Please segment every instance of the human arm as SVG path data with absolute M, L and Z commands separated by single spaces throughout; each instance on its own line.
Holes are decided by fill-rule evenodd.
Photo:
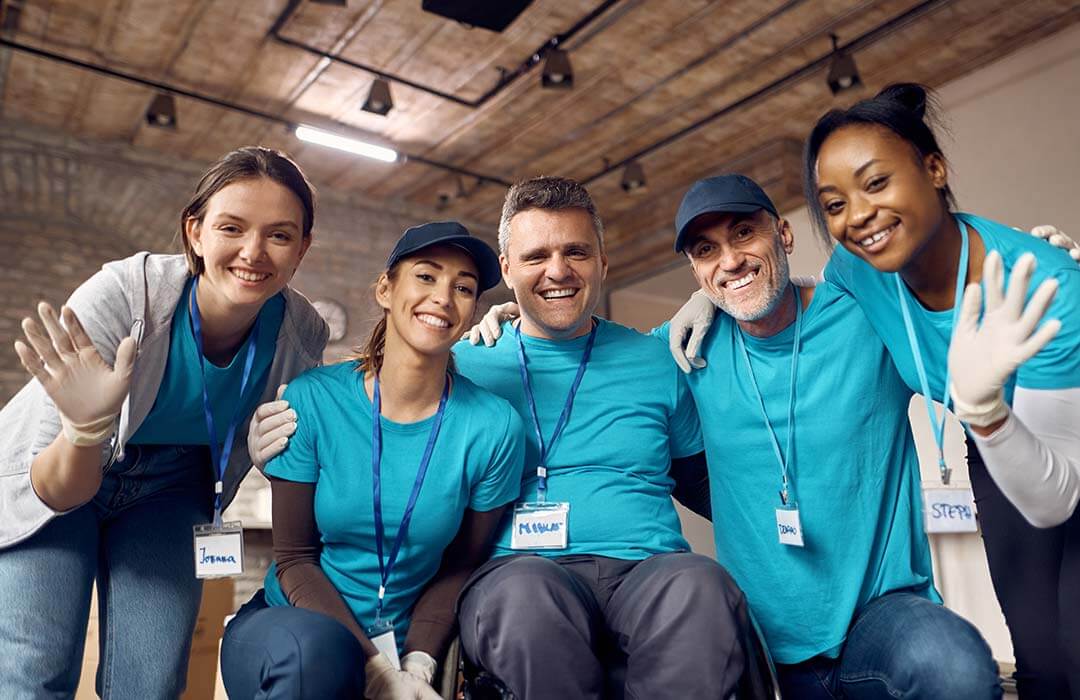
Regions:
M 70 308 L 62 307 L 60 317 L 49 304 L 40 303 L 38 309 L 40 323 L 27 317 L 22 324 L 26 341 L 16 341 L 15 348 L 25 369 L 39 381 L 59 414 L 62 430 L 31 462 L 30 474 L 32 486 L 40 499 L 49 507 L 60 512 L 68 511 L 90 500 L 100 487 L 102 446 L 113 434 L 116 420 L 129 389 L 135 358 L 135 340 L 129 337 L 122 340 L 116 348 L 114 367 L 107 364 Z
M 682 505 L 698 515 L 711 521 L 712 517 L 710 487 L 705 451 L 683 458 L 672 458 L 669 472 L 675 483 L 672 496 Z
M 423 591 L 414 608 L 405 642 L 406 660 L 415 652 L 423 652 L 432 660 L 431 672 L 434 673 L 434 659 L 442 658 L 452 637 L 456 624 L 454 609 L 457 598 L 472 572 L 489 557 L 493 540 L 508 505 L 481 512 L 466 509 L 457 533 L 444 552 L 440 566 L 435 576 Z
M 967 286 L 949 352 L 950 389 L 957 417 L 968 424 L 981 455 L 995 483 L 1029 522 L 1038 527 L 1052 527 L 1070 518 L 1080 498 L 1080 388 L 1052 389 L 1016 388 L 1012 408 L 1005 403 L 1003 387 L 1015 371 L 1042 351 L 1061 329 L 1061 322 L 1053 318 L 1039 326 L 1059 287 L 1056 279 L 1048 278 L 1025 304 L 1026 292 L 1035 263 L 1031 256 L 1020 257 L 1012 272 L 1009 287 L 1005 290 L 1003 266 L 999 255 L 994 251 L 987 256 L 983 273 L 986 301 L 981 320 L 982 293 L 978 284 Z
M 492 347 L 501 335 L 501 325 L 504 321 L 516 319 L 520 314 L 519 308 L 516 302 L 507 302 L 502 304 L 494 305 L 485 313 L 481 320 L 462 336 L 462 340 L 467 340 L 473 345 L 477 345 L 482 341 L 488 347 Z

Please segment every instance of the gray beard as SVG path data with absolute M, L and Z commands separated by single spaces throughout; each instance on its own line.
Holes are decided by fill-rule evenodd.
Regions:
M 781 303 L 790 281 L 790 270 L 787 255 L 783 249 L 778 235 L 775 246 L 777 265 L 775 278 L 769 280 L 770 287 L 767 291 L 768 295 L 764 306 L 758 310 L 744 311 L 737 310 L 719 298 L 705 292 L 717 307 L 737 321 L 754 322 L 765 318 L 774 313 Z

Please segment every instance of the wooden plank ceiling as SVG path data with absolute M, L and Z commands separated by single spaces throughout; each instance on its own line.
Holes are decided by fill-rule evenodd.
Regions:
M 5 8 L 18 7 L 19 26 L 2 34 L 6 39 L 302 122 L 310 122 L 369 135 L 401 150 L 509 181 L 537 174 L 561 174 L 587 182 L 606 220 L 614 286 L 670 262 L 671 220 L 680 195 L 694 179 L 735 167 L 761 179 L 782 208 L 798 205 L 799 144 L 816 117 L 826 109 L 871 94 L 887 82 L 910 79 L 938 85 L 1080 20 L 1080 0 L 620 0 L 566 42 L 574 72 L 573 90 L 541 89 L 538 65 L 477 109 L 393 83 L 394 108 L 385 118 L 360 110 L 373 75 L 283 44 L 268 34 L 289 1 L 285 0 L 5 0 Z M 176 131 L 147 127 L 144 117 L 152 89 L 24 53 L 0 49 L 0 115 L 60 129 L 81 138 L 128 143 L 185 159 L 208 161 L 239 145 L 262 142 L 291 152 L 320 187 L 434 207 L 443 194 L 443 215 L 496 225 L 504 189 L 415 162 L 384 164 L 300 143 L 282 125 L 180 97 Z M 499 68 L 513 69 L 552 36 L 564 32 L 600 5 L 600 0 L 537 0 L 502 34 L 471 28 L 422 11 L 419 0 L 349 0 L 346 8 L 302 1 L 279 30 L 283 36 L 469 100 L 476 99 L 499 81 Z M 835 99 L 824 82 L 831 32 L 844 44 L 870 34 L 853 52 L 865 87 Z M 640 152 L 649 186 L 644 194 L 626 194 L 620 186 L 621 161 Z M 719 116 L 677 138 L 681 131 L 718 112 Z

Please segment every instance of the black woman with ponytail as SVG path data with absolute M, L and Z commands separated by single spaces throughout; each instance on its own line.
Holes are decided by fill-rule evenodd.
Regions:
M 813 219 L 820 233 L 837 244 L 824 276 L 854 296 L 885 343 L 906 384 L 926 397 L 941 456 L 940 414 L 929 404 L 931 398 L 946 404 L 964 424 L 967 433 L 969 472 L 995 590 L 1011 633 L 1017 664 L 1016 680 L 1022 698 L 1080 698 L 1080 512 L 1076 512 L 1080 494 L 1080 269 L 1067 253 L 1001 223 L 958 211 L 948 183 L 948 164 L 933 131 L 933 98 L 925 87 L 899 83 L 845 110 L 832 110 L 818 121 L 805 146 L 805 187 Z M 943 481 L 951 475 L 942 458 Z

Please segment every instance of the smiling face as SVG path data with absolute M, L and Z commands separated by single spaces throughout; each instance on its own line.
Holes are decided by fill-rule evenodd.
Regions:
M 536 337 L 558 339 L 574 337 L 588 332 L 591 326 L 591 316 L 599 302 L 608 263 L 590 215 L 583 209 L 572 208 L 555 210 L 528 209 L 515 214 L 509 223 L 510 236 L 504 254 L 500 256 L 504 281 L 514 292 L 521 314 L 523 331 Z
M 881 271 L 894 272 L 903 268 L 919 253 L 941 228 L 949 213 L 942 194 L 948 182 L 944 158 L 936 152 L 921 158 L 910 144 L 886 128 L 872 125 L 849 125 L 835 131 L 822 144 L 816 163 L 818 201 L 831 237 Z
M 448 354 L 452 345 L 459 339 L 471 324 L 478 297 L 478 274 L 475 262 L 465 251 L 452 245 L 435 245 L 423 249 L 399 261 L 390 273 L 383 273 L 376 286 L 376 301 L 387 313 L 387 347 L 393 347 L 399 340 L 422 355 L 435 356 Z
M 256 308 L 283 289 L 292 277 L 312 240 L 303 235 L 304 210 L 300 201 L 293 192 L 269 178 L 260 177 L 236 181 L 222 188 L 210 198 L 202 219 L 189 218 L 185 223 L 185 234 L 194 253 L 202 259 L 203 269 L 199 286 L 200 304 L 204 294 L 209 303 L 220 309 L 243 307 Z
M 758 321 L 768 316 L 778 307 L 790 279 L 787 255 L 793 250 L 793 239 L 790 226 L 786 220 L 776 220 L 766 211 L 760 209 L 751 214 L 713 213 L 701 215 L 692 221 L 685 249 L 700 287 L 718 307 L 738 321 Z

